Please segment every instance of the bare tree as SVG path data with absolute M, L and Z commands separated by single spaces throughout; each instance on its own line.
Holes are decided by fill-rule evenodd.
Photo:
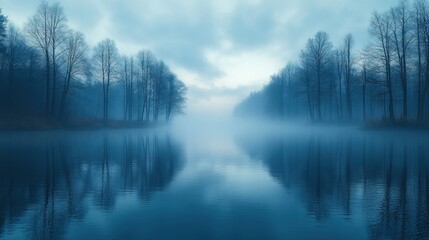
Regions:
M 417 59 L 417 78 L 418 76 L 417 85 L 417 120 L 422 121 L 424 117 L 425 100 L 426 98 L 429 86 L 429 21 L 429 14 L 427 2 L 424 0 L 417 0 L 415 4 L 415 27 L 416 31 Z
M 286 65 L 286 66 L 284 70 L 287 76 L 287 103 L 289 104 L 288 109 L 288 114 L 291 115 L 292 115 L 293 108 L 292 107 L 292 96 L 293 92 L 292 90 L 293 86 L 292 85 L 294 77 L 296 73 L 296 67 L 294 63 L 290 62 Z M 287 105 L 286 102 L 285 105 Z
M 352 95 L 351 88 L 352 68 L 353 60 L 351 54 L 351 50 L 353 43 L 353 38 L 351 34 L 347 34 L 344 40 L 344 54 L 345 80 L 346 96 L 347 104 L 348 116 L 349 120 L 352 119 Z
M 308 112 L 309 116 L 312 121 L 314 120 L 314 113 L 312 97 L 312 85 L 310 71 L 310 61 L 309 54 L 308 52 L 303 50 L 300 55 L 301 65 L 300 74 L 302 82 L 304 86 L 306 95 Z
M 385 85 L 387 89 L 388 97 L 388 107 L 389 117 L 392 122 L 395 118 L 393 100 L 393 95 L 392 82 L 391 69 L 393 49 L 392 42 L 392 35 L 390 34 L 391 22 L 390 18 L 388 14 L 384 14 L 382 15 L 376 12 L 375 12 L 372 17 L 370 25 L 370 34 L 376 39 L 371 44 L 370 50 L 373 58 L 381 62 L 384 68 L 385 76 Z
M 399 65 L 400 73 L 400 79 L 402 88 L 403 100 L 403 118 L 406 122 L 408 115 L 408 86 L 407 61 L 409 57 L 408 54 L 409 53 L 411 44 L 414 38 L 414 33 L 411 29 L 412 20 L 412 14 L 407 0 L 401 0 L 398 6 L 391 9 L 390 13 L 392 20 L 391 29 L 393 37 L 394 48 L 396 55 L 396 59 Z
M 132 55 L 129 59 L 130 70 L 129 71 L 129 78 L 128 93 L 129 91 L 128 98 L 128 107 L 129 109 L 128 116 L 130 122 L 133 118 L 133 106 L 134 92 L 134 88 L 133 86 L 135 73 L 134 70 L 134 58 Z
M 25 40 L 23 36 L 16 26 L 12 23 L 10 23 L 8 27 L 6 41 L 6 55 L 8 67 L 9 68 L 8 79 L 9 88 L 12 88 L 12 82 L 14 78 L 15 69 L 18 63 L 23 57 L 25 46 Z
M 6 28 L 7 18 L 6 16 L 2 14 L 1 9 L 0 10 L 0 81 L 1 79 L 2 71 L 4 66 L 5 60 L 5 53 L 6 49 L 5 44 L 6 33 L 7 29 Z
M 137 62 L 138 66 L 139 76 L 140 85 L 139 90 L 141 97 L 140 118 L 142 121 L 146 116 L 146 120 L 149 120 L 150 104 L 152 92 L 152 87 L 153 83 L 152 78 L 153 74 L 152 67 L 153 69 L 155 59 L 152 53 L 148 51 L 140 51 L 137 56 Z
M 134 92 L 133 85 L 135 72 L 134 74 L 134 57 L 123 56 L 122 58 L 122 62 L 121 81 L 124 87 L 124 102 L 123 106 L 124 110 L 124 120 L 132 120 Z
M 366 106 L 367 98 L 366 100 L 367 93 L 368 75 L 368 62 L 366 58 L 365 60 L 365 56 L 363 53 L 361 58 L 362 75 L 362 112 L 363 118 L 365 121 L 367 117 L 366 110 Z
M 49 27 L 50 35 L 52 39 L 50 49 L 51 47 L 52 63 L 52 81 L 53 85 L 52 90 L 52 97 L 50 113 L 51 117 L 55 114 L 56 100 L 56 95 L 57 87 L 56 87 L 58 71 L 59 66 L 58 65 L 58 60 L 63 52 L 60 48 L 64 41 L 64 37 L 66 34 L 66 28 L 67 30 L 66 21 L 67 21 L 62 6 L 57 2 L 49 7 Z
M 158 121 L 159 113 L 162 105 L 162 101 L 165 93 L 165 84 L 166 84 L 165 80 L 167 75 L 170 71 L 168 67 L 163 61 L 160 61 L 153 66 L 154 74 L 153 83 L 152 88 L 153 86 L 152 94 L 153 94 L 152 98 L 153 118 L 154 121 Z
M 62 52 L 59 50 L 60 46 L 63 42 L 63 37 L 66 30 L 66 19 L 62 6 L 57 2 L 50 6 L 47 1 L 43 0 L 40 4 L 36 12 L 28 21 L 26 25 L 26 30 L 34 44 L 36 46 L 42 51 L 45 59 L 45 73 L 46 85 L 45 108 L 45 114 L 47 117 L 53 115 L 55 110 L 56 90 L 56 83 L 58 72 L 58 66 L 57 62 Z M 52 81 L 52 88 L 51 85 L 51 79 Z M 52 80 L 51 77 L 51 72 L 52 74 Z
M 171 73 L 167 77 L 168 88 L 168 92 L 166 104 L 166 114 L 165 112 L 166 121 L 170 120 L 172 115 L 177 114 L 181 114 L 183 113 L 186 100 L 186 93 L 187 89 L 184 83 L 178 79 L 177 79 L 176 75 L 175 75 Z
M 96 75 L 102 81 L 103 99 L 103 120 L 106 122 L 108 118 L 109 96 L 109 91 L 111 82 L 117 78 L 118 69 L 119 63 L 119 56 L 118 51 L 115 44 L 113 40 L 109 39 L 106 39 L 98 43 L 94 51 L 93 61 Z
M 299 76 L 295 79 L 296 85 L 305 91 L 297 91 L 297 99 L 292 100 L 295 105 L 301 104 L 302 109 L 308 110 L 308 114 L 312 120 L 321 120 L 328 111 L 332 114 L 333 105 L 337 104 L 338 119 L 350 119 L 355 115 L 365 120 L 375 117 L 395 121 L 395 110 L 402 114 L 401 119 L 407 122 L 412 114 L 416 113 L 416 119 L 422 123 L 429 115 L 429 6 L 427 0 L 416 0 L 413 9 L 407 0 L 400 0 L 398 4 L 386 12 L 381 13 L 375 12 L 370 21 L 369 32 L 373 38 L 362 51 L 362 59 L 354 59 L 353 39 L 351 35 L 346 36 L 342 45 L 330 56 L 329 40 L 326 33 L 320 32 L 308 40 L 307 44 L 300 57 Z M 239 104 L 239 112 L 243 113 L 242 109 L 248 109 L 252 112 L 273 117 L 277 112 L 268 111 L 273 106 L 290 108 L 291 100 L 285 101 L 278 93 L 285 90 L 281 80 L 281 74 L 276 74 L 261 91 L 253 94 Z M 252 109 L 251 104 L 261 109 Z M 361 86 L 360 91 L 352 91 Z M 306 101 L 298 102 L 299 97 Z M 333 104 L 334 98 L 338 100 Z M 363 97 L 358 100 L 358 95 Z M 362 111 L 358 110 L 362 105 Z M 292 94 L 288 93 L 289 99 Z
M 51 35 L 52 33 L 49 29 L 50 14 L 49 13 L 49 6 L 46 1 L 42 1 L 39 5 L 37 10 L 35 14 L 29 19 L 26 25 L 26 30 L 30 38 L 33 42 L 35 46 L 39 48 L 42 52 L 44 56 L 45 62 L 45 77 L 46 81 L 45 96 L 45 116 L 48 117 L 49 113 L 50 100 L 51 98 L 50 92 L 51 86 L 50 87 L 51 81 L 50 75 L 51 69 L 51 60 L 49 52 L 52 39 Z
M 316 99 L 317 107 L 317 112 L 318 120 L 322 120 L 321 101 L 322 103 L 322 83 L 324 76 L 324 70 L 329 60 L 331 53 L 332 47 L 332 43 L 330 42 L 328 34 L 325 32 L 318 32 L 314 37 L 308 40 L 306 48 L 309 54 L 310 59 L 311 59 L 314 66 L 314 70 L 316 75 L 316 79 L 317 89 L 316 93 L 317 95 Z
M 88 46 L 85 41 L 84 37 L 82 33 L 71 30 L 70 29 L 66 37 L 64 54 L 65 58 L 65 70 L 64 83 L 61 98 L 59 118 L 62 119 L 65 108 L 66 100 L 70 89 L 72 85 L 72 81 L 79 76 L 85 76 L 85 69 L 87 62 L 87 55 Z
M 343 84 L 342 84 L 344 72 L 344 66 L 345 62 L 344 55 L 344 49 L 337 49 L 336 51 L 335 49 L 334 55 L 336 64 L 337 76 L 338 86 L 338 90 L 339 96 L 338 94 L 339 102 L 339 112 L 338 110 L 339 119 L 343 120 L 343 96 L 342 92 Z
M 53 3 L 48 0 L 42 0 L 34 14 L 28 20 L 25 25 L 25 35 L 20 33 L 19 29 L 12 24 L 6 29 L 7 18 L 0 12 L 0 76 L 8 78 L 8 82 L 0 80 L 2 84 L 0 102 L 0 108 L 8 113 L 26 117 L 30 119 L 44 116 L 45 124 L 55 123 L 54 120 L 65 122 L 73 119 L 85 119 L 89 117 L 102 118 L 106 124 L 109 117 L 109 110 L 119 105 L 111 103 L 111 95 L 121 90 L 122 85 L 116 84 L 124 80 L 124 119 L 129 120 L 158 120 L 165 116 L 168 121 L 173 115 L 182 111 L 184 106 L 186 88 L 183 83 L 176 77 L 169 79 L 173 74 L 164 62 L 156 60 L 152 53 L 145 51 L 140 52 L 136 57 L 127 57 L 122 64 L 115 43 L 109 39 L 101 41 L 94 49 L 91 59 L 87 57 L 88 47 L 81 33 L 69 30 L 63 8 L 58 2 Z M 71 96 L 72 89 L 78 89 L 75 94 Z M 4 73 L 4 69 L 9 72 Z M 43 81 L 33 81 L 39 79 Z
M 127 120 L 128 116 L 129 107 L 128 103 L 129 85 L 129 58 L 126 56 L 122 56 L 121 59 L 123 66 L 122 64 L 121 77 L 121 82 L 124 87 L 123 95 L 124 99 L 123 100 L 124 120 Z
M 287 84 L 288 74 L 287 65 L 286 67 L 282 68 L 278 74 L 280 82 L 280 92 L 279 97 L 280 109 L 280 117 L 283 118 L 285 117 L 286 103 L 286 94 Z

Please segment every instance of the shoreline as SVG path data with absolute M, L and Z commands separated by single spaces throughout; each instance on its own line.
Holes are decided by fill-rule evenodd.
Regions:
M 371 121 L 363 123 L 363 129 L 366 130 L 379 130 L 400 131 L 429 131 L 429 123 L 427 122 L 422 122 L 410 121 L 406 122 L 402 121 L 393 121 L 395 122 L 387 121 Z
M 0 131 L 4 132 L 9 131 L 39 131 L 62 130 L 103 130 L 126 129 L 144 129 L 155 128 L 165 126 L 169 124 L 166 122 L 127 121 L 119 120 L 111 120 L 106 122 L 100 121 L 89 121 L 61 123 L 57 122 L 17 122 L 13 123 L 7 122 L 0 123 Z

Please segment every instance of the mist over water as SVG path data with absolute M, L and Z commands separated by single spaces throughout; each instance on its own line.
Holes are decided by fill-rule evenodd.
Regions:
M 17 132 L 1 133 L 0 150 L 0 200 L 0 239 L 143 239 L 285 239 L 423 239 L 429 237 L 429 166 L 427 162 L 429 153 L 426 133 L 365 131 L 357 127 L 337 127 L 275 124 L 265 125 L 260 122 L 245 122 L 220 117 L 206 116 L 198 117 L 178 119 L 170 126 L 156 129 L 103 130 L 85 131 Z
M 124 1 L 34 0 L 1 0 L 0 9 L 0 239 L 89 239 L 203 239 L 239 240 L 244 239 L 429 239 L 429 0 L 342 0 L 236 1 L 224 0 Z

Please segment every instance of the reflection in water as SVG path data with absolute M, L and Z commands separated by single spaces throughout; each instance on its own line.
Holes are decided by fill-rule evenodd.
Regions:
M 115 201 L 120 194 L 137 193 L 143 201 L 148 200 L 154 191 L 164 189 L 183 166 L 183 156 L 181 147 L 172 141 L 168 135 L 153 134 L 142 132 L 134 133 L 118 131 L 114 133 L 101 132 L 83 133 L 53 133 L 15 134 L 1 138 L 0 147 L 0 238 L 9 227 L 20 222 L 26 223 L 22 228 L 23 238 L 48 239 L 57 239 L 65 234 L 67 224 L 71 221 L 78 221 L 84 218 L 90 207 L 96 206 L 105 211 L 111 211 L 115 206 Z
M 0 137 L 0 238 L 17 239 L 219 239 L 429 239 L 429 143 L 426 136 L 400 134 L 364 133 L 352 130 L 340 132 L 303 131 L 257 134 L 237 134 L 235 138 L 220 131 L 212 134 L 203 133 L 194 137 L 174 135 L 182 144 L 172 140 L 171 135 L 144 131 L 116 131 L 4 133 Z M 186 148 L 186 167 L 184 156 Z
M 368 231 L 368 237 L 372 239 L 425 239 L 429 237 L 429 144 L 424 137 L 404 138 L 400 136 L 368 136 L 368 134 L 338 134 L 304 136 L 267 136 L 259 138 L 244 136 L 238 138 L 237 142 L 252 158 L 262 160 L 272 176 L 280 182 L 286 189 L 299 197 L 308 213 L 321 223 L 329 218 L 331 214 L 340 212 L 346 220 L 355 215 L 363 215 Z

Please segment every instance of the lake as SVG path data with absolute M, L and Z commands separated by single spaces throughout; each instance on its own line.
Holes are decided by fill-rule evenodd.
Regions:
M 0 134 L 0 239 L 429 239 L 429 141 L 426 133 L 363 131 L 356 127 L 292 127 L 263 129 L 241 126 L 189 131 L 187 129 L 62 131 L 6 132 Z

